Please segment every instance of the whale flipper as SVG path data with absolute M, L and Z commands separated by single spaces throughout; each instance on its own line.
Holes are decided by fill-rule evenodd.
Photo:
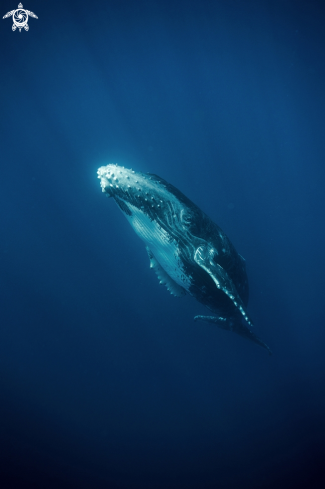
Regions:
M 148 246 L 146 248 L 150 261 L 150 268 L 153 268 L 158 278 L 160 284 L 166 285 L 167 288 L 171 294 L 177 297 L 183 297 L 186 293 L 185 289 L 176 283 L 167 273 L 161 266 L 157 260 Z
M 199 315 L 194 317 L 194 321 L 200 321 L 207 322 L 215 324 L 222 329 L 232 331 L 236 333 L 245 338 L 249 339 L 268 350 L 269 354 L 272 355 L 272 352 L 266 343 L 265 343 L 257 336 L 245 325 L 242 322 L 240 317 L 236 318 L 227 318 L 211 316 L 203 316 Z

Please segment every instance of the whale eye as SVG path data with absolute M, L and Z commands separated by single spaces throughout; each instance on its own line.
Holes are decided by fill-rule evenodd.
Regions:
M 192 217 L 191 216 L 186 210 L 182 209 L 180 213 L 180 217 L 181 221 L 184 225 L 190 225 L 192 221 Z

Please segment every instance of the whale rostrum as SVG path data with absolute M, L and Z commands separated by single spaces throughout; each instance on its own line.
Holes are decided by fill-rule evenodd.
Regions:
M 149 256 L 150 266 L 156 273 L 161 284 L 164 284 L 173 295 L 180 297 L 187 293 L 206 306 L 215 316 L 197 316 L 193 319 L 215 324 L 221 328 L 234 332 L 253 341 L 271 352 L 268 346 L 251 331 L 253 324 L 247 312 L 249 289 L 245 261 L 237 252 L 227 236 L 203 211 L 175 187 L 156 175 L 142 173 L 113 164 L 98 168 L 98 176 L 102 190 L 107 196 L 113 198 L 137 234 L 144 242 Z

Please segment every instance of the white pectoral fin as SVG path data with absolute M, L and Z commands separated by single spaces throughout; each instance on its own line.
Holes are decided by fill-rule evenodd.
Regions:
M 253 325 L 247 314 L 243 303 L 237 291 L 235 286 L 225 270 L 218 264 L 213 261 L 213 257 L 216 251 L 211 247 L 207 245 L 198 247 L 195 252 L 194 259 L 196 263 L 208 273 L 215 283 L 217 288 L 224 292 L 231 300 L 246 321 L 248 325 L 253 326 Z
M 150 261 L 150 268 L 153 268 L 158 278 L 160 284 L 166 285 L 167 289 L 169 290 L 171 294 L 177 297 L 183 297 L 186 293 L 185 289 L 176 283 L 167 273 L 161 266 L 147 245 L 146 248 Z

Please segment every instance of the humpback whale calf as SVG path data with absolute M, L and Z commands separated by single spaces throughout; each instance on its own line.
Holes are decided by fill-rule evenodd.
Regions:
M 165 285 L 172 294 L 179 297 L 188 293 L 212 312 L 215 316 L 195 316 L 195 320 L 210 322 L 223 329 L 234 332 L 253 341 L 271 352 L 268 346 L 250 330 L 253 324 L 247 312 L 249 289 L 245 261 L 237 252 L 227 236 L 205 213 L 175 187 L 155 174 L 145 174 L 112 164 L 98 168 L 98 176 L 102 190 L 109 197 L 113 198 L 139 237 L 144 241 L 150 260 L 150 267 L 154 269 L 160 282 Z

